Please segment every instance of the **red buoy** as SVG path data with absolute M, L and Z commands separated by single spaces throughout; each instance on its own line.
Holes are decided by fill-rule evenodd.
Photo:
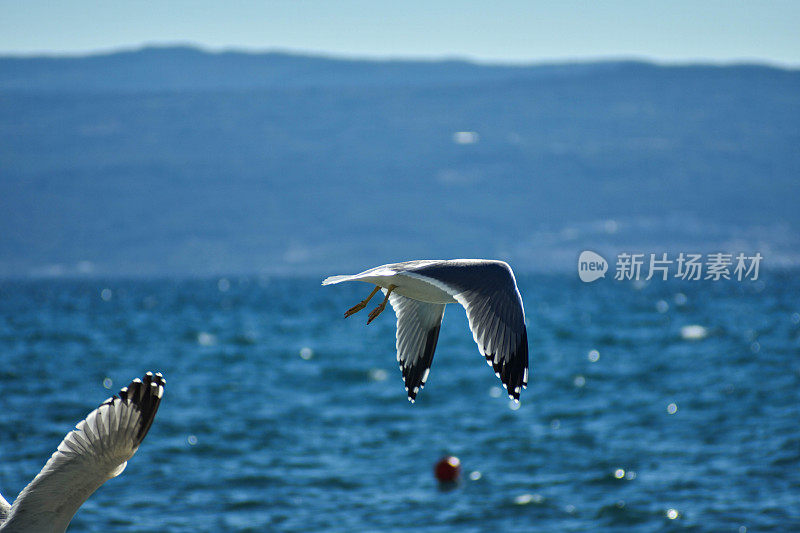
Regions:
M 435 476 L 439 482 L 446 483 L 452 483 L 457 481 L 461 472 L 461 464 L 459 459 L 454 456 L 445 456 L 436 463 L 434 470 Z

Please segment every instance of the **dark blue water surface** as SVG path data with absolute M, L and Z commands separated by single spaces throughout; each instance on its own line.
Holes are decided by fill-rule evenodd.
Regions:
M 413 406 L 406 399 L 395 358 L 395 319 L 390 309 L 367 327 L 366 311 L 345 321 L 342 313 L 370 291 L 363 283 L 320 288 L 318 279 L 233 279 L 138 281 L 0 281 L 0 491 L 11 500 L 39 470 L 72 425 L 113 392 L 147 370 L 160 370 L 168 380 L 165 396 L 152 430 L 122 476 L 105 483 L 84 505 L 74 519 L 70 531 L 612 531 L 800 531 L 800 287 L 797 272 L 783 272 L 747 282 L 651 282 L 647 285 L 601 280 L 589 286 L 568 275 L 520 276 L 527 316 L 533 373 L 519 409 L 514 409 L 476 349 L 461 307 L 448 306 L 429 382 Z M 460 486 L 441 491 L 432 474 L 433 463 L 446 452 L 460 456 L 464 470 Z

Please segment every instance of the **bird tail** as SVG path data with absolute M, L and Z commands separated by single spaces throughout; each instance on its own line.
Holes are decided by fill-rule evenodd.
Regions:
M 339 283 L 347 280 L 352 279 L 352 276 L 342 275 L 338 275 L 336 276 L 332 276 L 328 277 L 322 281 L 322 286 L 327 285 Z

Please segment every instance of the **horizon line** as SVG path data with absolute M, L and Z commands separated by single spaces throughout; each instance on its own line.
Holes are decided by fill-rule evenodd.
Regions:
M 478 66 L 527 67 L 573 64 L 606 63 L 647 63 L 659 66 L 714 66 L 718 67 L 757 66 L 788 70 L 800 70 L 800 62 L 795 63 L 784 61 L 750 57 L 737 57 L 725 59 L 718 59 L 703 57 L 679 58 L 670 58 L 633 54 L 605 54 L 578 56 L 550 57 L 517 59 L 504 59 L 484 58 L 458 54 L 424 55 L 338 53 L 329 51 L 283 47 L 211 46 L 193 42 L 181 41 L 158 41 L 127 45 L 121 45 L 82 50 L 30 50 L 26 51 L 0 50 L 0 59 L 79 59 L 140 52 L 145 50 L 190 49 L 210 55 L 233 54 L 258 55 L 278 54 L 334 60 L 360 62 L 405 62 L 428 63 L 456 62 L 473 64 Z

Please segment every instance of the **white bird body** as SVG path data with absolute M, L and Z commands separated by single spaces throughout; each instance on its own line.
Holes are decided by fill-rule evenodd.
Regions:
M 440 285 L 432 283 L 430 279 L 426 279 L 413 272 L 392 270 L 390 265 L 384 265 L 353 276 L 335 276 L 327 278 L 323 281 L 323 285 L 337 283 L 341 281 L 359 281 L 374 284 L 386 290 L 391 286 L 395 286 L 394 292 L 411 299 L 428 303 L 442 304 L 457 303 L 453 295 Z M 420 261 L 420 267 L 425 263 L 435 263 L 435 261 Z
M 163 394 L 165 381 L 161 375 L 148 372 L 142 379 L 137 378 L 115 396 L 109 398 L 83 420 L 65 437 L 39 474 L 20 493 L 11 506 L 0 495 L 0 533 L 22 532 L 57 533 L 65 531 L 77 510 L 103 483 L 121 473 L 138 448 L 152 424 Z
M 528 376 L 528 348 L 523 304 L 512 270 L 505 262 L 480 259 L 459 259 L 455 260 L 417 260 L 379 266 L 354 275 L 343 275 L 328 277 L 321 284 L 326 285 L 349 281 L 360 281 L 373 284 L 381 288 L 386 295 L 384 302 L 370 314 L 369 322 L 380 314 L 388 300 L 397 314 L 397 358 L 405 380 L 409 400 L 413 402 L 428 377 L 446 304 L 459 303 L 465 308 L 474 339 L 481 353 L 500 378 L 513 399 L 518 400 L 521 388 L 526 387 Z M 362 309 L 376 291 L 348 311 L 346 317 Z

